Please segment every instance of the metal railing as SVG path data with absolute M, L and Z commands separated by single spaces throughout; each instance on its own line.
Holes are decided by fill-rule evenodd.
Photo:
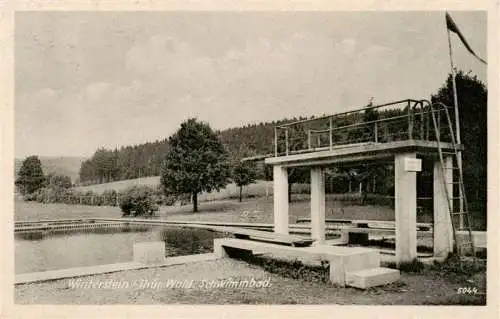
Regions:
M 407 99 L 331 115 L 283 124 L 275 127 L 274 146 L 274 156 L 280 156 L 334 149 L 339 147 L 362 143 L 384 143 L 405 140 L 417 140 L 436 141 L 436 132 L 433 127 L 431 106 L 424 100 Z M 433 112 L 437 112 L 437 123 L 440 140 L 446 142 L 450 140 L 449 128 L 442 124 L 446 123 L 444 107 L 449 108 L 452 113 L 454 111 L 444 104 L 441 108 L 435 108 Z

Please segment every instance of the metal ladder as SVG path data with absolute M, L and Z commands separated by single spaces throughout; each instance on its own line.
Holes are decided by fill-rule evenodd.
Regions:
M 472 253 L 472 257 L 476 257 L 476 251 L 473 239 L 471 224 L 471 216 L 468 207 L 463 179 L 463 170 L 458 160 L 459 155 L 452 123 L 449 112 L 448 107 L 442 103 L 439 102 L 430 104 L 431 112 L 433 121 L 442 173 L 442 180 L 447 200 L 447 204 L 450 216 L 453 232 L 454 251 L 461 260 L 466 258 L 465 248 L 469 246 Z M 442 109 L 444 110 L 453 150 L 452 152 L 444 152 L 441 146 L 441 132 L 440 117 Z M 454 172 L 458 172 L 458 182 L 447 182 L 446 177 L 446 171 L 450 169 Z M 455 198 L 453 192 L 449 193 L 448 185 L 459 185 L 459 196 Z M 446 167 L 444 158 L 444 154 L 453 156 L 453 162 L 451 167 Z M 458 243 L 457 231 L 464 231 L 468 232 L 467 238 Z M 453 202 L 458 199 L 463 201 L 463 208 L 458 206 L 458 211 L 453 210 L 455 206 Z M 464 229 L 456 219 L 465 220 Z M 438 119 L 435 118 L 437 113 Z

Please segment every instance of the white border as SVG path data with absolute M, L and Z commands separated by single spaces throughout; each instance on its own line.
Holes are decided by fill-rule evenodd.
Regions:
M 314 318 L 357 316 L 363 317 L 398 318 L 408 317 L 417 318 L 448 317 L 459 318 L 494 318 L 498 313 L 498 264 L 497 231 L 491 228 L 498 226 L 498 184 L 500 172 L 497 168 L 499 143 L 498 142 L 499 107 L 498 98 L 498 52 L 499 36 L 498 31 L 499 1 L 304 1 L 244 1 L 240 0 L 180 1 L 144 1 L 140 0 L 94 1 L 85 0 L 73 1 L 25 1 L 0 0 L 0 155 L 0 198 L 2 222 L 0 226 L 3 241 L 0 280 L 2 291 L 0 301 L 0 317 L 10 318 L 15 317 L 86 318 L 137 317 L 142 318 L 171 317 L 213 317 L 246 318 L 255 317 Z M 251 306 L 169 306 L 53 306 L 49 305 L 23 306 L 13 304 L 13 214 L 13 160 L 14 156 L 13 137 L 13 88 L 14 57 L 13 50 L 14 12 L 19 11 L 36 11 L 89 11 L 238 11 L 243 10 L 256 11 L 293 10 L 316 11 L 356 11 L 360 10 L 411 11 L 429 10 L 433 11 L 488 10 L 488 16 L 488 132 L 488 273 L 488 305 L 484 307 L 412 306 L 270 306 L 265 305 Z

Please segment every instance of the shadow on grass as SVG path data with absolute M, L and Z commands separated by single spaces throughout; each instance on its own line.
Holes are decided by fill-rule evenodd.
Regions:
M 252 265 L 261 267 L 266 271 L 270 273 L 279 275 L 283 277 L 313 282 L 330 283 L 329 278 L 329 266 L 327 262 L 322 262 L 321 265 L 306 265 L 297 259 L 291 260 L 282 260 L 260 255 L 253 255 L 251 251 L 249 251 L 238 249 L 234 249 L 226 247 L 226 253 L 232 258 L 244 261 Z

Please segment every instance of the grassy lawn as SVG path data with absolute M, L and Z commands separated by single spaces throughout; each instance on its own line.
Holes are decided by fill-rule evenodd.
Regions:
M 222 190 L 209 193 L 202 193 L 198 195 L 199 205 L 199 213 L 193 214 L 191 205 L 165 207 L 161 207 L 158 215 L 162 218 L 189 220 L 214 221 L 272 223 L 273 189 L 273 182 L 260 180 L 243 188 L 244 199 L 243 203 L 238 203 L 239 188 L 233 183 L 229 184 Z M 352 193 L 350 194 L 326 194 L 326 218 L 388 220 L 395 220 L 394 209 L 388 206 L 376 205 L 353 205 L 334 200 L 335 196 L 354 196 L 358 194 Z M 74 205 L 74 211 L 69 211 L 66 206 L 48 205 L 51 209 L 39 208 L 38 215 L 43 216 L 62 216 L 67 215 L 79 217 L 88 217 L 88 214 L 101 217 L 117 217 L 121 213 L 115 212 L 116 208 L 108 208 Z M 94 185 L 75 187 L 75 190 L 83 192 L 90 191 L 99 194 L 107 190 L 115 190 L 119 192 L 134 185 L 144 185 L 154 187 L 160 185 L 160 176 L 154 176 Z M 297 217 L 310 218 L 309 197 L 310 185 L 294 183 L 292 187 L 292 202 L 290 206 L 290 222 L 295 224 Z M 472 211 L 474 216 L 472 223 L 474 230 L 486 230 L 486 222 L 484 217 L 480 212 Z M 16 218 L 30 218 L 35 215 L 32 208 L 25 209 L 21 203 L 16 208 Z M 417 222 L 432 222 L 432 212 L 427 212 L 417 217 Z
M 15 201 L 14 206 L 14 220 L 32 220 L 55 219 L 87 218 L 98 217 L 102 217 L 117 218 L 121 216 L 120 210 L 118 207 L 104 206 L 91 206 L 79 205 L 57 204 L 44 204 L 33 202 Z
M 199 213 L 192 213 L 192 205 L 187 205 L 178 207 L 170 206 L 162 206 L 157 214 L 159 218 L 175 220 L 217 221 L 240 222 L 273 223 L 273 198 L 249 198 L 240 203 L 236 200 L 225 200 L 199 203 Z M 34 220 L 43 219 L 108 217 L 116 218 L 121 216 L 120 208 L 111 206 L 93 206 L 58 204 L 43 204 L 31 202 L 16 201 L 14 220 Z M 369 205 L 363 206 L 345 206 L 340 202 L 327 199 L 326 206 L 326 218 L 357 219 L 394 220 L 394 212 L 390 207 Z M 307 197 L 302 196 L 290 203 L 289 216 L 290 223 L 295 223 L 298 218 L 310 218 L 310 203 Z
M 230 200 L 214 202 L 207 202 L 201 204 L 199 213 L 192 213 L 192 206 L 184 206 L 177 209 L 172 207 L 165 207 L 160 210 L 160 216 L 167 219 L 190 220 L 217 221 L 240 222 L 273 223 L 273 199 L 257 198 L 249 198 L 240 203 L 235 200 Z M 345 206 L 340 202 L 331 200 L 327 198 L 325 214 L 326 218 L 357 219 L 394 220 L 394 212 L 390 207 L 369 205 L 363 206 Z M 309 198 L 302 196 L 300 198 L 291 202 L 289 208 L 289 223 L 295 223 L 298 218 L 310 218 L 310 203 Z
M 107 183 L 84 186 L 80 186 L 74 187 L 74 190 L 81 192 L 91 191 L 97 194 L 102 193 L 107 190 L 114 190 L 119 192 L 133 186 L 143 186 L 156 187 L 160 185 L 160 176 L 154 176 L 150 177 L 146 177 L 113 182 Z M 234 183 L 230 183 L 224 188 L 219 191 L 220 192 L 215 191 L 208 193 L 203 193 L 199 194 L 200 201 L 211 200 L 218 200 L 232 198 L 237 198 L 239 192 L 239 188 Z M 266 188 L 268 193 L 272 195 L 272 181 L 266 181 L 260 180 L 256 182 L 244 187 L 243 194 L 251 196 L 266 196 Z M 293 189 L 297 192 L 308 190 L 308 185 L 294 184 Z

